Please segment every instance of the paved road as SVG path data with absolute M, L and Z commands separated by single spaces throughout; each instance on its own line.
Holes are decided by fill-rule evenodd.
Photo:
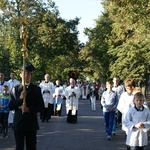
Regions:
M 121 130 L 119 126 L 116 131 L 116 135 L 112 137 L 111 141 L 108 141 L 105 136 L 105 132 L 103 122 L 102 110 L 100 108 L 99 101 L 97 101 L 97 111 L 93 112 L 90 108 L 90 104 L 89 100 L 80 100 L 79 104 L 78 119 L 78 123 L 76 124 L 70 124 L 66 123 L 65 105 L 63 103 L 63 109 L 62 116 L 60 117 L 56 116 L 52 116 L 51 120 L 48 123 L 44 123 L 40 122 L 40 130 L 38 131 L 37 142 L 37 150 L 126 150 L 125 143 L 125 136 L 123 132 Z M 9 137 L 6 139 L 0 139 L 0 150 L 15 150 L 15 143 L 12 130 L 9 130 Z M 150 148 L 150 143 L 148 148 L 149 150 Z

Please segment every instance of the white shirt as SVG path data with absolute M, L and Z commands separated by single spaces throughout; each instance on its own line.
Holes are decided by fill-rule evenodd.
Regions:
M 9 91 L 10 92 L 12 88 L 13 87 L 20 84 L 20 82 L 18 80 L 14 79 L 15 80 L 10 79 L 8 82 L 10 86 Z

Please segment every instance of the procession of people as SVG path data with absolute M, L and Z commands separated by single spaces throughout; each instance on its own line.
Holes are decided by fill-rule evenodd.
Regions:
M 45 74 L 44 78 L 38 86 L 30 82 L 35 68 L 31 63 L 27 63 L 25 67 L 25 81 L 26 91 L 23 90 L 24 83 L 21 80 L 20 82 L 16 79 L 14 71 L 10 73 L 10 80 L 5 82 L 4 77 L 4 73 L 0 72 L 0 123 L 1 127 L 0 131 L 3 135 L 3 138 L 7 138 L 9 135 L 9 128 L 13 128 L 16 145 L 16 150 L 24 150 L 24 137 L 26 140 L 26 148 L 29 150 L 36 150 L 36 141 L 37 131 L 39 128 L 37 114 L 40 113 L 41 122 L 46 123 L 50 122 L 51 117 L 56 116 L 61 117 L 62 113 L 62 109 L 66 109 L 66 123 L 73 124 L 77 124 L 79 112 L 78 111 L 78 104 L 80 100 L 86 101 L 89 100 L 89 106 L 91 111 L 95 111 L 100 108 L 102 108 L 103 113 L 104 117 L 104 126 L 106 134 L 106 139 L 111 140 L 116 133 L 116 127 L 121 126 L 127 137 L 126 146 L 127 144 L 127 150 L 135 149 L 133 150 L 144 150 L 144 148 L 148 143 L 148 138 L 147 133 L 150 128 L 150 112 L 147 105 L 145 97 L 140 87 L 136 87 L 134 79 L 128 79 L 123 82 L 125 83 L 120 83 L 120 78 L 117 76 L 112 79 L 107 81 L 106 84 L 102 82 L 100 83 L 93 81 L 83 81 L 80 79 L 76 79 L 70 78 L 64 82 L 62 82 L 58 79 L 55 80 L 54 83 L 50 80 L 50 74 Z M 22 68 L 20 75 L 21 78 L 23 78 L 23 70 Z M 97 101 L 100 100 L 99 105 L 100 107 L 97 107 Z M 129 140 L 133 140 L 133 136 L 136 141 L 132 142 Z M 24 103 L 24 99 L 26 99 L 25 106 Z M 65 101 L 65 107 L 62 105 Z M 137 119 L 134 118 L 135 115 Z

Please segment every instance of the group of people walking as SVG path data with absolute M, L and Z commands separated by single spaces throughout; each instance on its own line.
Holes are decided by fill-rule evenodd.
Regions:
M 4 74 L 0 72 L 0 123 L 2 126 L 2 130 L 4 138 L 8 137 L 7 136 L 8 130 L 8 125 L 12 126 L 14 131 L 14 135 L 16 143 L 16 150 L 24 150 L 24 141 L 26 138 L 26 148 L 29 150 L 36 150 L 36 140 L 37 130 L 39 129 L 37 113 L 40 112 L 40 117 L 42 122 L 47 122 L 51 119 L 51 115 L 61 116 L 63 99 L 65 99 L 66 111 L 67 117 L 66 122 L 76 124 L 78 115 L 78 100 L 81 99 L 85 100 L 90 99 L 91 110 L 96 112 L 96 101 L 100 98 L 100 104 L 103 111 L 104 119 L 104 125 L 107 139 L 111 141 L 112 135 L 116 135 L 115 130 L 117 125 L 121 125 L 123 130 L 127 136 L 126 140 L 127 150 L 144 150 L 144 148 L 148 143 L 147 132 L 150 128 L 150 111 L 146 105 L 146 100 L 140 89 L 135 86 L 134 80 L 130 79 L 126 80 L 122 85 L 119 77 L 114 77 L 113 80 L 107 80 L 106 85 L 103 83 L 100 85 L 94 82 L 90 83 L 86 81 L 87 82 L 82 83 L 78 80 L 76 81 L 72 78 L 69 79 L 69 84 L 61 85 L 60 80 L 56 80 L 55 84 L 50 81 L 50 75 L 45 73 L 44 79 L 38 86 L 31 83 L 32 74 L 35 68 L 32 64 L 28 63 L 25 67 L 21 69 L 20 76 L 23 82 L 23 75 L 25 71 L 25 84 L 15 79 L 15 73 L 11 72 L 9 81 L 4 81 Z
M 140 88 L 135 86 L 135 81 L 131 79 L 127 79 L 124 83 L 124 86 L 123 84 L 119 84 L 119 77 L 116 77 L 112 80 L 114 81 L 110 80 L 106 82 L 106 86 L 107 90 L 103 92 L 101 100 L 101 104 L 103 107 L 104 123 L 106 134 L 107 139 L 110 140 L 112 136 L 113 132 L 114 134 L 117 123 L 122 125 L 122 129 L 125 133 L 126 137 L 126 140 L 127 150 L 144 150 L 144 149 L 148 144 L 148 137 L 147 132 L 150 128 L 150 111 L 147 106 L 146 104 L 146 100 Z M 117 119 L 116 120 L 115 113 L 117 117 Z
M 41 112 L 41 116 L 42 122 L 48 122 L 51 117 L 51 115 L 54 115 L 61 116 L 62 108 L 62 104 L 64 97 L 66 100 L 66 113 L 68 114 L 67 118 L 67 122 L 70 123 L 77 123 L 77 116 L 78 104 L 78 100 L 81 95 L 80 90 L 76 85 L 76 83 L 74 79 L 72 78 L 70 78 L 69 83 L 69 85 L 64 87 L 64 86 L 61 85 L 60 80 L 56 80 L 56 85 L 54 85 L 54 83 L 50 81 L 50 75 L 48 74 L 46 74 L 44 78 L 46 79 L 40 83 L 39 86 L 41 89 L 44 102 L 44 107 L 45 105 L 43 112 Z
M 31 83 L 32 74 L 34 70 L 34 69 L 33 65 L 29 63 L 30 64 L 26 64 L 25 68 L 22 68 L 20 74 L 22 81 L 21 83 L 15 79 L 15 73 L 11 72 L 10 77 L 11 78 L 9 81 L 5 81 L 4 78 L 4 73 L 0 73 L 0 89 L 1 93 L 0 94 L 2 95 L 0 98 L 0 123 L 2 127 L 2 133 L 4 138 L 7 138 L 8 129 L 8 125 L 10 124 L 14 131 L 14 135 L 16 143 L 16 150 L 23 150 L 24 148 L 24 141 L 26 138 L 26 147 L 28 150 L 31 149 L 35 150 L 36 148 L 36 137 L 37 131 L 39 128 L 37 114 L 37 112 L 39 112 L 44 108 L 44 104 L 41 92 L 41 89 L 34 84 Z M 24 75 L 25 77 L 25 85 L 24 84 Z
M 46 74 L 43 81 L 38 86 L 31 83 L 32 74 L 35 68 L 32 64 L 28 63 L 25 67 L 21 69 L 20 76 L 22 80 L 21 83 L 15 79 L 15 73 L 11 73 L 14 77 L 8 81 L 4 81 L 4 73 L 0 73 L 0 123 L 3 135 L 4 138 L 7 138 L 8 128 L 9 122 L 13 129 L 16 145 L 16 150 L 24 150 L 24 140 L 26 140 L 26 150 L 36 150 L 36 140 L 37 130 L 39 129 L 38 120 L 38 111 L 41 115 L 42 122 L 48 122 L 52 114 L 60 116 L 62 108 L 62 100 L 65 96 L 66 100 L 66 104 L 67 122 L 70 123 L 77 123 L 78 103 L 78 99 L 81 95 L 80 90 L 75 84 L 77 83 L 75 81 L 72 77 L 69 81 L 70 85 L 67 85 L 64 91 L 64 87 L 60 85 L 60 81 L 56 79 L 56 86 L 49 80 L 50 78 L 49 74 Z M 10 112 L 12 112 L 10 118 L 14 120 L 10 122 L 8 120 Z
M 14 111 L 9 111 L 8 105 L 9 105 L 10 98 L 10 94 L 9 94 L 13 86 L 15 86 L 21 83 L 19 81 L 15 79 L 15 73 L 13 72 L 10 73 L 10 79 L 7 81 L 4 80 L 4 73 L 0 72 L 0 121 L 1 127 L 0 132 L 3 132 L 3 136 L 6 137 L 7 137 L 8 127 L 8 125 L 11 126 L 13 122 L 14 116 Z

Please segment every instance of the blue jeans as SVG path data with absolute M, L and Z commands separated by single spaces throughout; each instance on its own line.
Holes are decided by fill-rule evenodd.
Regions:
M 112 132 L 113 126 L 115 115 L 115 111 L 110 111 L 112 112 L 103 112 L 104 118 L 104 124 L 106 132 L 106 136 L 107 135 L 111 136 Z
M 113 127 L 112 131 L 115 132 L 117 125 L 117 119 L 115 115 L 114 120 Z

